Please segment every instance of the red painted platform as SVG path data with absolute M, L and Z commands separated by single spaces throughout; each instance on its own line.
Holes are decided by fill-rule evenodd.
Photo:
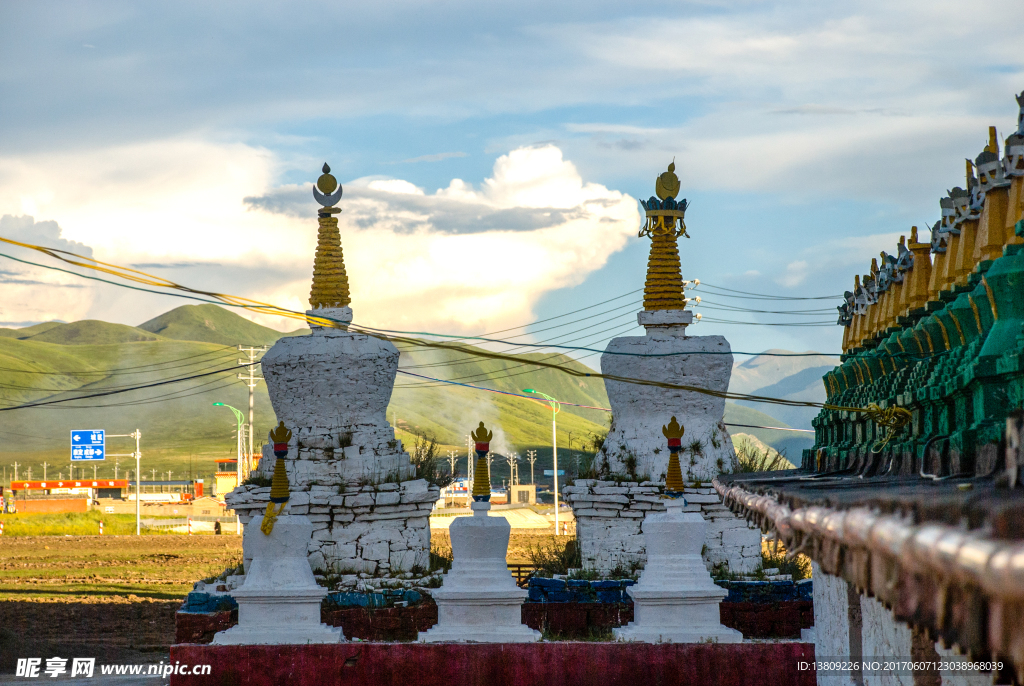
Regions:
M 523 603 L 521 620 L 529 627 L 546 633 L 549 638 L 568 641 L 592 639 L 633 621 L 633 604 L 627 603 Z M 321 620 L 329 626 L 342 627 L 345 637 L 378 642 L 416 640 L 418 633 L 428 629 L 437 623 L 437 607 L 430 601 L 404 608 L 348 608 L 321 611 Z M 813 605 L 811 601 L 785 601 L 776 603 L 724 602 L 719 605 L 722 625 L 741 631 L 745 638 L 800 638 L 801 630 L 813 626 Z M 179 612 L 176 617 L 176 643 L 210 643 L 217 632 L 237 624 L 237 611 L 201 614 Z
M 279 686 L 301 684 L 324 686 L 453 686 L 757 686 L 815 686 L 816 676 L 814 669 L 799 670 L 798 662 L 814 662 L 814 645 L 805 643 L 659 644 L 595 642 L 547 642 L 528 644 L 351 643 L 331 645 L 259 646 L 172 645 L 169 662 L 190 666 L 208 663 L 212 668 L 209 676 L 170 675 L 171 686 Z

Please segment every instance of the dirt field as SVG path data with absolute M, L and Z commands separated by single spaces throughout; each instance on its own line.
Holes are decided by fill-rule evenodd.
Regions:
M 138 663 L 164 660 L 174 637 L 174 614 L 195 580 L 214 575 L 241 560 L 241 536 L 158 536 L 63 536 L 3 537 L 0 541 L 0 673 L 11 673 L 18 657 L 96 657 L 99 663 L 126 662 Z
M 152 662 L 167 658 L 167 648 L 174 640 L 174 614 L 195 580 L 218 574 L 241 560 L 241 537 L 234 535 L 212 536 L 157 535 L 153 536 L 7 536 L 0 538 L 0 674 L 11 674 L 17 657 L 96 657 L 99 663 L 126 662 Z M 512 533 L 507 561 L 513 564 L 530 564 L 529 548 L 555 540 L 551 534 Z M 435 549 L 451 549 L 447 531 L 433 530 L 432 538 Z

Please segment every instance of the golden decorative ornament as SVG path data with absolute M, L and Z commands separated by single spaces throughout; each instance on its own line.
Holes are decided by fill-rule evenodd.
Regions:
M 660 175 L 656 181 L 656 193 L 659 198 L 663 200 L 670 198 L 674 198 L 678 193 L 680 189 L 680 182 L 677 176 L 674 172 L 675 168 L 674 160 L 668 167 L 668 170 Z
M 686 308 L 687 301 L 683 294 L 684 284 L 682 277 L 677 241 L 679 235 L 686 236 L 685 211 L 688 203 L 684 200 L 677 203 L 674 199 L 680 188 L 680 182 L 674 172 L 675 165 L 673 160 L 666 172 L 657 177 L 655 190 L 662 203 L 658 203 L 653 199 L 644 203 L 646 222 L 639 232 L 640 237 L 648 236 L 652 239 L 644 292 L 644 311 L 681 310 Z
M 318 243 L 315 255 L 312 285 L 309 302 L 312 309 L 341 307 L 347 307 L 351 302 L 348 279 L 341 244 L 337 217 L 321 214 L 319 221 Z
M 677 422 L 676 416 L 672 416 L 668 425 L 663 426 L 662 432 L 665 437 L 669 439 L 681 439 L 685 432 L 685 428 Z
M 322 169 L 323 173 L 319 178 L 316 185 L 321 192 L 327 195 L 332 194 L 338 187 L 338 183 L 335 177 L 330 174 L 330 167 L 325 163 Z
M 277 518 L 281 513 L 290 496 L 290 491 L 284 459 L 279 457 L 276 461 L 271 486 L 270 498 L 260 528 L 265 535 L 270 535 L 272 531 Z M 283 422 L 278 428 L 283 428 Z
M 487 429 L 481 420 L 477 429 L 470 434 L 476 444 L 477 459 L 474 474 L 473 486 L 471 495 L 474 499 L 489 500 L 491 491 L 489 469 L 486 458 L 489 448 L 489 443 L 493 436 L 492 432 Z
M 482 420 L 475 431 L 470 434 L 476 443 L 489 443 L 493 436 L 491 431 L 487 430 Z
M 481 456 L 477 458 L 474 474 L 473 486 L 471 495 L 475 497 L 480 496 L 485 496 L 489 497 L 491 493 L 489 471 L 486 456 Z
M 292 436 L 292 432 L 288 429 L 287 429 L 282 420 L 275 429 L 271 431 L 269 435 L 273 443 L 278 444 L 287 444 L 290 440 Z

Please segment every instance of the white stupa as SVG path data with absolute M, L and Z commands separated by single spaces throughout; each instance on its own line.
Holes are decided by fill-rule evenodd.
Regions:
M 643 522 L 642 530 L 646 540 L 647 563 L 637 584 L 626 591 L 634 600 L 634 621 L 623 627 L 612 630 L 616 639 L 626 641 L 686 643 L 705 642 L 733 643 L 742 641 L 742 633 L 720 624 L 719 603 L 729 592 L 713 583 L 700 555 L 708 524 L 698 512 L 681 512 L 684 505 L 682 476 L 678 456 L 683 429 L 673 416 L 671 422 L 661 429 L 667 439 L 670 456 L 667 469 L 666 492 L 667 512 L 648 515 Z
M 445 575 L 442 587 L 431 594 L 438 607 L 438 623 L 428 631 L 419 633 L 419 640 L 427 642 L 531 642 L 540 640 L 541 633 L 522 624 L 521 607 L 528 594 L 525 590 L 518 588 L 508 569 L 506 561 L 511 526 L 504 517 L 488 517 L 490 490 L 488 465 L 485 458 L 492 435 L 481 422 L 473 437 L 476 442 L 477 462 L 474 475 L 472 511 L 474 516 L 456 518 L 449 528 L 453 554 L 453 568 Z
M 324 625 L 320 620 L 321 601 L 329 591 L 316 583 L 307 556 L 307 544 L 312 533 L 312 524 L 306 515 L 288 515 L 288 482 L 283 459 L 291 433 L 282 424 L 270 435 L 279 456 L 274 471 L 270 502 L 265 514 L 254 517 L 247 525 L 244 538 L 245 558 L 250 559 L 244 584 L 231 594 L 239 604 L 239 624 L 216 634 L 213 644 L 289 644 L 336 643 L 345 640 L 341 629 Z

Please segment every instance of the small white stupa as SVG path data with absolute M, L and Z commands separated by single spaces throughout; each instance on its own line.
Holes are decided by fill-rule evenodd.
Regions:
M 265 514 L 254 517 L 247 526 L 244 539 L 245 557 L 250 560 L 243 586 L 231 594 L 239 604 L 239 623 L 230 629 L 216 633 L 213 644 L 288 644 L 337 643 L 344 640 L 341 629 L 327 626 L 320 621 L 321 602 L 328 591 L 316 583 L 307 556 L 307 545 L 312 533 L 312 524 L 306 515 L 288 515 L 289 485 L 283 457 L 287 454 L 291 432 L 282 423 L 269 434 L 277 460 L 274 471 L 269 502 Z
M 634 621 L 623 627 L 612 630 L 616 639 L 626 641 L 681 643 L 707 642 L 734 643 L 743 641 L 742 633 L 720 624 L 719 603 L 729 592 L 713 583 L 700 555 L 707 524 L 699 513 L 680 511 L 686 503 L 683 497 L 684 486 L 678 456 L 684 430 L 673 416 L 671 422 L 661 430 L 668 440 L 670 455 L 665 489 L 667 512 L 649 515 L 644 519 L 643 530 L 646 539 L 647 563 L 638 584 L 626 590 L 634 602 Z
M 506 561 L 511 526 L 504 517 L 489 517 L 490 480 L 486 458 L 492 433 L 480 422 L 478 429 L 471 434 L 476 442 L 477 463 L 475 469 L 471 507 L 474 516 L 456 518 L 449 528 L 454 561 L 451 569 L 444 577 L 443 586 L 432 594 L 438 608 L 438 623 L 428 631 L 419 633 L 419 640 L 427 642 L 533 642 L 541 639 L 541 633 L 522 624 L 521 607 L 528 593 L 517 586 L 508 569 Z

